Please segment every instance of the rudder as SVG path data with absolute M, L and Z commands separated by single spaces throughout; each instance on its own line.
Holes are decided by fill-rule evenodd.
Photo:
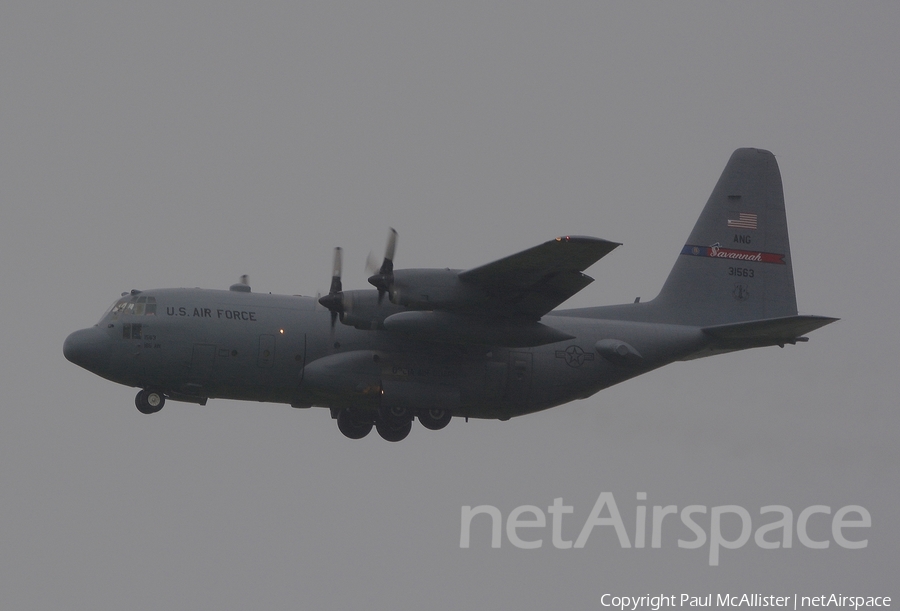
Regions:
M 652 301 L 654 310 L 667 322 L 703 326 L 797 315 L 797 309 L 781 177 L 774 155 L 768 151 L 743 147 L 733 153 L 658 296 Z

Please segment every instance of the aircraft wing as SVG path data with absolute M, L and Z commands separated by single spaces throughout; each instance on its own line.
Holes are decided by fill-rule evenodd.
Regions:
M 536 320 L 591 283 L 593 279 L 582 272 L 621 244 L 592 237 L 575 236 L 565 236 L 458 274 L 459 281 L 479 287 L 490 296 L 489 313 L 506 317 L 519 317 Z

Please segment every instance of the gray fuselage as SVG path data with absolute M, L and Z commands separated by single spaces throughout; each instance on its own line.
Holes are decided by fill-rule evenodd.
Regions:
M 378 408 L 384 399 L 398 400 L 413 409 L 426 409 L 436 402 L 446 406 L 456 416 L 505 419 L 587 397 L 607 387 L 673 361 L 697 354 L 710 344 L 699 327 L 603 319 L 603 308 L 551 312 L 541 321 L 574 337 L 567 341 L 527 348 L 446 344 L 405 339 L 387 331 L 359 330 L 339 323 L 332 330 L 328 313 L 314 298 L 204 289 L 162 289 L 139 292 L 122 298 L 95 327 L 76 332 L 66 341 L 66 356 L 102 377 L 127 386 L 159 389 L 175 400 L 205 402 L 206 397 L 285 403 L 298 407 Z

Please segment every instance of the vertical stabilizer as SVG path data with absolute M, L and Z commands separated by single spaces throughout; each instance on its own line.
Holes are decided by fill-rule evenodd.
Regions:
M 797 311 L 781 176 L 774 156 L 770 151 L 743 147 L 733 153 L 666 281 L 660 293 L 652 303 L 659 317 L 673 323 L 703 326 L 797 315 Z

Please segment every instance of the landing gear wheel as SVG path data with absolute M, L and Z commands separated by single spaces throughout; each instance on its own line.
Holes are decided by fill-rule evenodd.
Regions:
M 375 423 L 376 429 L 380 436 L 387 441 L 394 442 L 400 441 L 407 437 L 412 428 L 412 420 L 408 420 L 401 422 L 386 420 L 379 418 Z
M 439 430 L 447 426 L 451 420 L 452 416 L 450 410 L 435 408 L 419 411 L 417 415 L 420 422 L 425 428 L 432 430 Z
M 372 420 L 358 413 L 347 409 L 344 409 L 339 412 L 337 420 L 338 427 L 342 434 L 351 439 L 360 439 L 365 437 L 373 429 L 373 424 Z
M 395 426 L 400 426 L 413 419 L 413 415 L 408 408 L 399 406 L 393 406 L 389 407 L 381 407 L 379 413 L 380 419 Z
M 138 410 L 144 414 L 152 414 L 160 411 L 163 407 L 165 403 L 165 397 L 162 392 L 146 389 L 137 393 L 135 400 L 135 404 Z

